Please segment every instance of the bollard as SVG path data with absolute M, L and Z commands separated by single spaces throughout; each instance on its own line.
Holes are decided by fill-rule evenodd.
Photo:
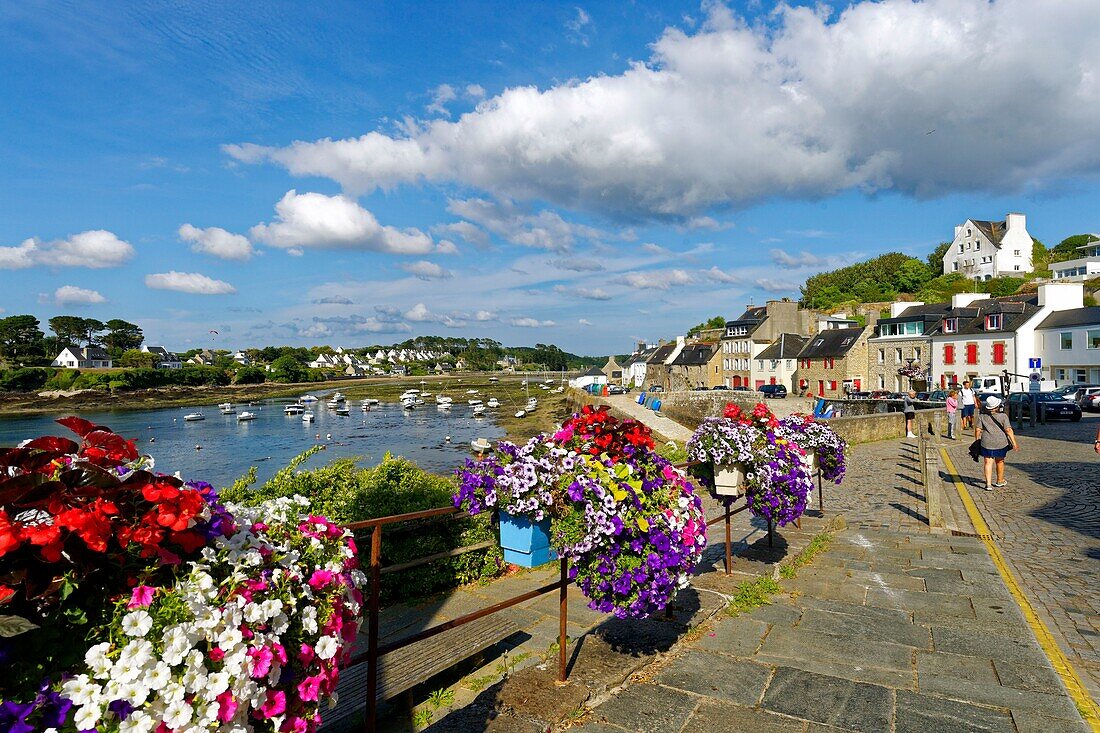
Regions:
M 922 461 L 924 465 L 924 485 L 928 524 L 930 528 L 941 528 L 945 526 L 940 499 L 939 482 L 939 468 L 937 447 L 933 445 L 926 445 Z

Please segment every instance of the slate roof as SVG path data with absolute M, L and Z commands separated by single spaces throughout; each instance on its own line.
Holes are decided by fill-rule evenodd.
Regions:
M 109 360 L 109 356 L 105 350 L 99 347 L 90 346 L 92 347 L 85 347 L 79 350 L 78 353 L 83 360 L 96 360 L 100 361 L 105 360 Z
M 706 365 L 713 356 L 717 349 L 717 345 L 709 343 L 701 343 L 697 344 L 686 344 L 680 353 L 672 363 L 673 365 L 684 366 L 695 366 Z
M 989 333 L 1012 333 L 1028 321 L 1040 310 L 1037 294 L 1019 296 L 1010 296 L 1003 298 L 993 298 L 976 301 L 964 307 L 948 309 L 943 315 L 944 318 L 959 317 L 958 330 L 952 333 L 944 334 L 942 320 L 925 335 L 945 335 L 949 336 L 974 335 Z M 1000 313 L 1004 316 L 1001 328 L 991 331 L 985 330 L 985 315 Z
M 591 367 L 580 376 L 586 376 L 601 377 L 605 376 L 604 372 L 599 368 L 595 367 Z
M 663 364 L 673 352 L 677 345 L 674 341 L 673 343 L 666 344 L 655 349 L 646 362 L 648 364 Z
M 795 359 L 808 342 L 808 338 L 796 334 L 782 333 L 776 340 L 757 355 L 755 359 L 767 360 Z
M 858 342 L 866 327 L 857 327 L 844 329 L 832 329 L 820 332 L 816 335 L 810 337 L 808 342 L 798 355 L 799 359 L 832 358 L 843 358 Z
M 1002 240 L 1007 229 L 1006 221 L 995 222 L 991 221 L 969 219 L 992 243 L 999 245 Z
M 1100 324 L 1100 306 L 1091 306 L 1054 312 L 1049 315 L 1036 327 L 1040 329 L 1059 328 Z

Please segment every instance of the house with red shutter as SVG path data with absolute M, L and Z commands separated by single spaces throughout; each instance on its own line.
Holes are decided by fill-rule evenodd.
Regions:
M 857 326 L 842 328 L 829 328 L 809 337 L 804 347 L 799 351 L 797 359 L 798 365 L 794 377 L 799 393 L 805 392 L 817 396 L 831 398 L 843 398 L 850 393 L 861 391 L 866 386 L 867 352 L 868 337 L 872 330 L 866 327 Z
M 1041 356 L 1042 344 L 1035 330 L 1051 313 L 1083 307 L 1083 290 L 1078 283 L 1048 283 L 1039 286 L 1038 292 L 991 298 L 984 294 L 962 293 L 954 295 L 948 308 L 943 309 L 939 323 L 930 331 L 932 381 L 942 387 L 966 381 L 979 376 L 997 375 L 1006 370 L 1016 375 L 1011 381 L 1025 390 L 1030 360 Z

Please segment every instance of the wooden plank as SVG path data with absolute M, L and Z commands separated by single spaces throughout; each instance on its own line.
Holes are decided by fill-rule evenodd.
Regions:
M 464 660 L 520 631 L 520 627 L 510 620 L 499 616 L 489 616 L 442 633 L 438 635 L 392 652 L 382 657 L 379 666 L 377 699 L 381 701 L 394 697 L 446 670 Z M 364 662 L 341 671 L 338 687 L 338 704 L 334 709 L 322 713 L 324 729 L 329 729 L 365 709 L 368 662 Z

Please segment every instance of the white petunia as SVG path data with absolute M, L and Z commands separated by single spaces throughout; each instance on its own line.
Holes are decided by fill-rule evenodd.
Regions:
M 151 616 L 145 610 L 137 610 L 125 615 L 122 620 L 122 629 L 128 636 L 135 637 L 144 637 L 152 627 L 153 621 Z
M 181 729 L 191 721 L 193 713 L 192 707 L 186 702 L 182 700 L 172 702 L 165 711 L 164 722 L 169 729 Z
M 81 674 L 65 682 L 62 687 L 62 692 L 64 696 L 78 706 L 87 706 L 100 702 L 101 690 L 100 686 L 91 681 L 87 675 Z
M 85 730 L 94 729 L 102 717 L 102 708 L 98 705 L 83 705 L 77 711 L 74 720 L 74 722 L 78 730 Z
M 334 636 L 324 636 L 319 640 L 315 646 L 315 651 L 318 657 L 323 660 L 328 660 L 335 656 L 339 649 L 339 642 Z
M 119 733 L 151 733 L 157 725 L 156 721 L 145 712 L 140 710 L 136 710 L 126 720 L 121 722 L 119 726 Z
M 172 679 L 171 669 L 165 662 L 160 661 L 145 675 L 144 682 L 153 690 L 162 690 Z

